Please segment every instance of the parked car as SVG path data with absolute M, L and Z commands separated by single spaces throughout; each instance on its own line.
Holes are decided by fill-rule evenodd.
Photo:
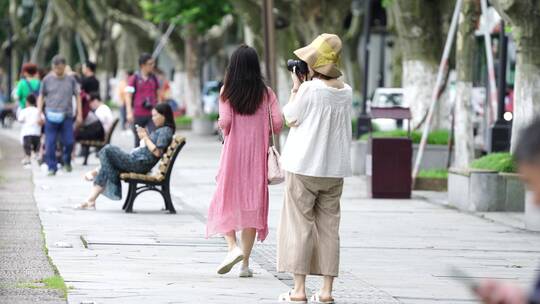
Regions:
M 203 85 L 202 94 L 202 106 L 204 114 L 215 114 L 219 113 L 219 95 L 222 84 L 222 81 L 208 81 Z
M 409 107 L 405 104 L 404 95 L 404 88 L 377 88 L 374 92 L 372 99 L 368 101 L 369 108 L 374 107 L 381 107 L 385 108 L 396 107 Z M 407 125 L 404 126 L 402 120 L 386 119 L 373 119 L 372 122 L 377 125 L 378 129 L 382 131 L 387 131 L 404 128 L 405 130 Z

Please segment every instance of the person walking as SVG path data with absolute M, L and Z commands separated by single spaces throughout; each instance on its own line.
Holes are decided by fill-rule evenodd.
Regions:
M 90 99 L 92 95 L 100 95 L 100 84 L 98 80 L 95 75 L 96 68 L 96 64 L 90 61 L 86 61 L 83 67 L 83 76 L 81 80 L 81 89 L 80 91 L 82 107 L 83 120 L 85 120 L 85 125 L 87 125 L 87 121 L 86 121 L 88 114 L 91 110 L 89 105 L 91 101 Z
M 307 64 L 309 71 L 307 75 L 297 75 L 296 70 L 291 74 L 293 85 L 289 101 L 283 110 L 286 121 L 291 127 L 281 158 L 283 168 L 286 172 L 285 198 L 278 229 L 277 270 L 294 274 L 295 289 L 279 296 L 279 301 L 293 303 L 306 303 L 305 279 L 307 275 L 324 275 L 324 283 L 321 290 L 311 297 L 311 301 L 318 303 L 334 303 L 332 296 L 333 281 L 339 272 L 339 246 L 340 202 L 343 186 L 343 178 L 351 175 L 350 150 L 352 135 L 351 119 L 352 101 L 352 88 L 338 78 L 342 75 L 337 67 L 341 49 L 341 41 L 338 36 L 331 34 L 322 34 L 306 47 L 297 50 L 293 53 Z
M 75 121 L 77 126 L 82 125 L 82 111 L 81 100 L 79 94 L 79 87 L 74 77 L 70 76 L 65 73 L 66 65 L 66 61 L 64 57 L 60 55 L 55 55 L 52 60 L 52 72 L 45 77 L 42 82 L 38 99 L 38 108 L 40 115 L 44 114 L 45 119 L 44 123 L 45 127 L 45 157 L 48 167 L 48 175 L 53 176 L 57 173 L 56 144 L 59 135 L 63 146 L 63 153 L 64 169 L 68 172 L 72 172 L 71 159 L 71 154 L 73 149 L 74 139 L 74 122 L 73 113 L 76 113 Z M 75 95 L 76 100 L 74 112 L 72 100 Z
M 127 90 L 126 113 L 127 121 L 132 124 L 135 141 L 134 147 L 138 147 L 140 139 L 136 130 L 136 126 L 147 128 L 151 133 L 155 128 L 152 122 L 151 110 L 160 102 L 160 85 L 158 79 L 153 73 L 155 65 L 155 61 L 150 54 L 144 53 L 139 57 L 139 63 L 140 71 L 129 78 Z
M 22 162 L 23 166 L 30 165 L 31 161 L 31 153 L 34 152 L 34 157 L 37 157 L 39 152 L 40 147 L 41 133 L 41 127 L 39 124 L 40 119 L 39 112 L 36 106 L 36 97 L 33 95 L 27 95 L 26 99 L 25 108 L 19 111 L 18 116 L 18 121 L 22 123 L 21 132 L 21 140 L 23 144 L 23 148 L 25 153 L 25 157 Z
M 268 234 L 268 180 L 267 155 L 269 144 L 270 126 L 273 125 L 273 132 L 279 133 L 283 123 L 281 111 L 275 93 L 265 85 L 260 68 L 258 55 L 253 48 L 242 45 L 232 55 L 226 73 L 224 84 L 220 94 L 218 124 L 224 135 L 224 141 L 217 178 L 217 186 L 208 211 L 207 237 L 217 234 L 224 235 L 228 246 L 228 253 L 216 272 L 220 274 L 228 273 L 236 263 L 243 262 L 239 277 L 252 277 L 253 273 L 249 266 L 250 255 L 256 236 L 259 241 L 264 241 Z M 236 231 L 241 231 L 241 247 L 237 246 Z
M 122 130 L 126 130 L 126 123 L 127 119 L 126 114 L 126 107 L 127 101 L 128 95 L 127 97 L 128 92 L 126 92 L 128 80 L 134 74 L 133 70 L 128 70 L 126 73 L 126 77 L 122 78 L 119 82 L 117 88 L 117 93 L 118 103 L 120 110 L 119 119 L 120 117 L 120 123 Z
M 40 82 L 38 72 L 38 68 L 36 64 L 30 63 L 25 63 L 22 67 L 22 73 L 23 77 L 19 81 L 17 85 L 16 91 L 16 95 L 19 102 L 19 110 L 23 110 L 26 106 L 27 95 L 32 95 L 36 98 L 38 97 L 40 89 Z

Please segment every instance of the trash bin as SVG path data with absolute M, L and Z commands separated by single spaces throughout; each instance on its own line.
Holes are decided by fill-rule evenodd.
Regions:
M 410 137 L 410 124 L 411 114 L 408 108 L 395 107 L 391 108 L 379 108 L 371 107 L 371 119 L 383 118 L 398 119 L 405 119 L 409 121 L 408 126 L 408 137 L 404 138 L 374 138 L 370 135 L 369 148 L 371 152 L 367 159 L 372 164 L 367 164 L 368 169 L 368 175 L 371 175 L 369 184 L 373 198 L 411 198 L 412 176 L 412 141 Z

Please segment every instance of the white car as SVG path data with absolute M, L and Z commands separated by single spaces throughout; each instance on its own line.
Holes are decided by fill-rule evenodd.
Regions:
M 377 88 L 374 93 L 372 99 L 368 102 L 369 108 L 374 107 L 381 107 L 385 108 L 396 107 L 403 107 L 407 108 L 410 105 L 405 104 L 404 97 L 404 88 Z M 389 131 L 397 129 L 407 129 L 407 122 L 403 124 L 403 121 L 398 121 L 394 119 L 373 119 L 372 123 L 377 126 L 378 130 L 383 131 Z

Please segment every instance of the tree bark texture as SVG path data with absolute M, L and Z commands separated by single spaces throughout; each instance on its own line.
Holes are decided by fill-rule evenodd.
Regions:
M 464 0 L 460 11 L 456 44 L 456 64 L 457 74 L 456 97 L 454 110 L 455 158 L 454 166 L 460 168 L 468 168 L 474 157 L 473 113 L 471 97 L 472 99 L 473 77 L 473 64 L 475 48 L 475 31 L 478 18 L 478 6 L 476 0 Z
M 432 91 L 435 86 L 439 61 L 442 53 L 444 34 L 447 29 L 448 15 L 446 11 L 448 8 L 447 1 L 405 0 L 394 0 L 387 10 L 393 20 L 398 37 L 396 47 L 400 47 L 402 54 L 402 63 L 403 69 L 402 80 L 405 102 L 410 106 L 413 119 L 413 126 L 418 127 L 422 122 L 429 108 L 431 101 Z
M 345 19 L 351 12 L 351 0 L 336 1 L 314 0 L 301 0 L 297 1 L 275 0 L 275 19 L 286 24 L 283 28 L 276 29 L 276 45 L 279 89 L 277 93 L 279 100 L 284 101 L 288 99 L 288 93 L 290 85 L 290 77 L 286 69 L 286 59 L 295 58 L 293 51 L 308 44 L 321 33 L 334 33 L 342 38 L 343 46 L 341 68 L 348 83 L 352 86 L 356 94 L 360 93 L 361 69 L 356 52 L 361 31 L 363 12 L 361 11 L 354 15 L 350 27 L 346 29 L 343 24 Z M 240 15 L 245 26 L 249 27 L 249 32 L 253 33 L 254 46 L 264 59 L 262 20 L 258 18 L 262 13 L 261 1 L 255 0 L 230 0 L 236 10 Z M 251 34 L 245 36 L 251 40 Z
M 187 115 L 193 117 L 201 116 L 202 112 L 201 105 L 200 75 L 199 70 L 200 58 L 200 45 L 195 32 L 194 26 L 190 24 L 186 27 L 185 46 L 186 81 L 186 97 Z

